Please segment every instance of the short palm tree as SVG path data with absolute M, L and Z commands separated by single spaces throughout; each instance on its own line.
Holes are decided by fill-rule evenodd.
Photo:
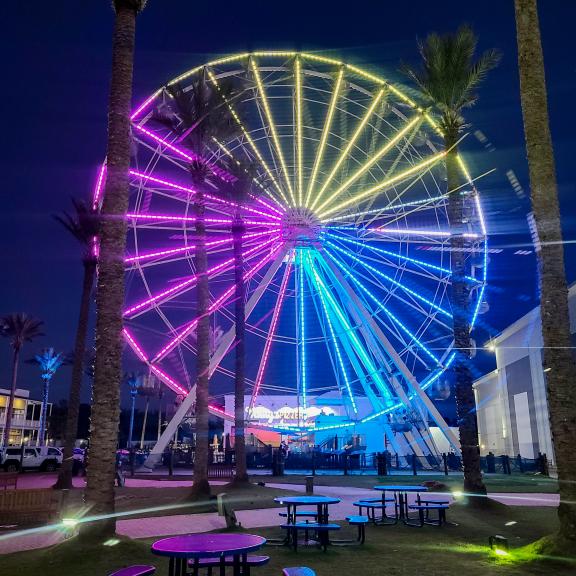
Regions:
M 466 278 L 467 272 L 466 242 L 463 235 L 465 218 L 464 211 L 465 193 L 461 192 L 462 176 L 458 160 L 458 142 L 466 126 L 463 116 L 464 111 L 475 104 L 478 98 L 477 90 L 489 71 L 497 65 L 500 55 L 496 50 L 488 50 L 476 59 L 477 37 L 469 26 L 463 25 L 453 34 L 439 35 L 431 32 L 419 46 L 421 61 L 420 67 L 404 66 L 403 71 L 416 84 L 425 100 L 437 109 L 440 117 L 439 123 L 444 139 L 448 201 L 448 214 L 451 230 L 451 264 L 452 272 L 450 298 L 453 316 L 453 326 L 456 355 L 454 363 L 455 381 L 455 390 L 464 475 L 464 489 L 469 494 L 486 494 L 486 489 L 482 479 L 475 402 L 472 385 L 473 380 L 469 365 L 471 345 L 469 300 L 471 287 Z M 485 501 L 477 498 L 473 502 Z
M 84 274 L 79 316 L 76 332 L 75 346 L 72 361 L 73 368 L 68 403 L 65 438 L 63 464 L 55 487 L 61 489 L 72 489 L 72 481 L 73 451 L 75 443 L 78 424 L 78 417 L 86 351 L 86 342 L 89 323 L 90 307 L 97 263 L 96 240 L 99 230 L 99 211 L 85 202 L 72 198 L 74 210 L 72 214 L 65 212 L 61 215 L 56 215 L 55 219 L 71 234 L 82 247 L 82 261 Z
M 230 84 L 221 82 L 219 90 L 208 84 L 205 72 L 185 93 L 179 85 L 170 86 L 167 90 L 171 96 L 168 114 L 165 109 L 156 111 L 156 120 L 166 126 L 179 136 L 180 144 L 192 151 L 199 158 L 191 162 L 189 166 L 190 177 L 196 193 L 194 199 L 195 229 L 195 249 L 194 254 L 197 279 L 196 288 L 196 312 L 198 320 L 196 329 L 197 359 L 196 369 L 197 373 L 195 414 L 196 418 L 196 438 L 194 464 L 194 481 L 192 497 L 200 499 L 211 494 L 208 478 L 209 438 L 209 414 L 208 410 L 209 390 L 210 330 L 210 318 L 209 311 L 210 297 L 207 270 L 205 211 L 205 190 L 210 182 L 216 182 L 212 168 L 204 159 L 214 145 L 214 140 L 226 142 L 238 134 L 239 129 L 226 104 L 226 100 L 233 98 L 233 88 Z
M 43 384 L 43 390 L 41 412 L 37 442 L 38 447 L 45 445 L 45 438 L 47 418 L 47 411 L 50 385 L 52 378 L 56 372 L 67 360 L 62 353 L 55 353 L 54 348 L 47 348 L 42 350 L 40 354 L 35 355 L 32 362 L 40 367 Z
M 80 535 L 94 541 L 106 540 L 115 533 L 115 496 L 116 454 L 120 409 L 120 390 L 122 375 L 124 280 L 124 261 L 127 228 L 126 219 L 129 196 L 129 171 L 131 147 L 130 123 L 135 39 L 136 15 L 145 8 L 146 0 L 113 0 L 115 15 L 112 52 L 112 68 L 108 109 L 107 172 L 101 212 L 102 218 L 99 237 L 99 270 L 97 282 L 96 355 L 91 412 L 90 457 L 87 470 L 86 500 L 92 516 L 103 518 L 99 521 L 81 524 Z
M 536 0 L 515 0 L 520 88 L 530 180 L 530 196 L 540 243 L 537 252 L 538 257 L 543 347 L 543 364 L 547 368 L 546 377 L 548 406 L 559 484 L 560 501 L 558 512 L 560 527 L 558 536 L 549 540 L 541 547 L 546 554 L 559 556 L 576 553 L 576 460 L 574 448 L 576 444 L 576 367 L 571 340 L 567 285 L 554 155 L 549 120 L 543 56 Z
M 39 336 L 43 336 L 42 329 L 43 321 L 37 319 L 22 313 L 5 316 L 0 320 L 0 325 L 2 328 L 2 335 L 11 339 L 11 343 L 13 350 L 12 374 L 10 394 L 9 400 L 6 412 L 3 441 L 4 446 L 8 446 L 9 444 L 15 394 L 17 386 L 17 379 L 20 356 L 22 348 L 26 342 L 31 342 Z

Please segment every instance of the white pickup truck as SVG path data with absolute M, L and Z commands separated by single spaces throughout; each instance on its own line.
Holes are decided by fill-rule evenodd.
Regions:
M 9 472 L 17 472 L 21 470 L 37 469 L 42 471 L 51 472 L 55 471 L 62 463 L 63 455 L 60 449 L 52 447 L 24 447 L 23 452 L 23 463 L 22 460 L 22 448 L 18 447 L 10 447 L 0 450 L 0 456 L 1 468 Z

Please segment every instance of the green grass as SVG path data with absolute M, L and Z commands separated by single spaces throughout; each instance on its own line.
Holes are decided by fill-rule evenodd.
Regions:
M 317 475 L 314 481 L 316 486 L 338 486 L 347 487 L 370 488 L 379 483 L 398 484 L 420 484 L 426 481 L 435 481 L 446 484 L 450 490 L 463 490 L 463 479 L 461 475 L 454 475 L 446 476 L 442 474 L 434 475 L 392 475 L 383 477 L 362 475 L 337 476 Z M 504 492 L 549 493 L 558 493 L 558 484 L 556 480 L 540 475 L 525 474 L 511 475 L 492 474 L 484 476 L 484 480 L 489 492 Z M 305 475 L 287 475 L 282 477 L 262 476 L 253 476 L 251 481 L 259 481 L 267 483 L 305 484 Z
M 352 547 L 331 547 L 326 554 L 312 547 L 302 548 L 296 554 L 291 550 L 279 547 L 266 547 L 264 552 L 272 557 L 270 565 L 254 570 L 255 576 L 280 576 L 282 567 L 303 565 L 312 567 L 319 576 L 347 576 L 354 573 L 359 576 L 404 575 L 449 576 L 512 575 L 529 574 L 538 575 L 551 574 L 562 576 L 576 573 L 576 566 L 539 559 L 522 548 L 556 529 L 556 510 L 551 508 L 500 508 L 495 512 L 479 511 L 453 506 L 447 517 L 458 526 L 414 528 L 402 526 L 368 526 L 366 546 Z M 158 576 L 166 576 L 167 560 L 152 556 L 149 550 L 152 540 L 133 541 L 124 539 L 114 546 L 86 546 L 74 538 L 56 547 L 3 556 L 1 560 L 2 574 L 17 574 L 21 576 L 62 576 L 70 574 L 77 576 L 103 576 L 123 566 L 139 563 L 150 563 L 158 566 Z M 511 556 L 503 559 L 490 552 L 487 546 L 488 536 L 498 533 L 510 539 Z M 279 529 L 255 529 L 249 531 L 269 537 L 279 537 Z M 347 537 L 347 526 L 338 537 Z

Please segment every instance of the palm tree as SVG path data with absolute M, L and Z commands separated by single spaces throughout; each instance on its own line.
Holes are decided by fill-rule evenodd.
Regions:
M 208 478 L 209 440 L 209 415 L 208 410 L 209 388 L 210 332 L 210 320 L 209 311 L 210 297 L 207 273 L 207 265 L 205 215 L 205 189 L 214 178 L 212 167 L 204 160 L 215 140 L 226 142 L 238 134 L 239 130 L 225 102 L 233 97 L 232 85 L 221 81 L 219 89 L 208 86 L 205 71 L 186 93 L 178 84 L 166 89 L 172 97 L 168 105 L 169 111 L 156 110 L 156 119 L 178 135 L 180 143 L 192 151 L 199 158 L 190 163 L 189 168 L 192 183 L 196 192 L 194 199 L 195 229 L 195 262 L 197 279 L 196 288 L 196 311 L 198 319 L 196 328 L 197 360 L 196 369 L 197 373 L 195 414 L 196 418 L 196 444 L 194 462 L 194 479 L 192 498 L 203 499 L 211 493 Z
M 515 0 L 515 5 L 521 97 L 530 182 L 532 206 L 539 238 L 538 255 L 543 345 L 543 365 L 548 370 L 546 374 L 548 407 L 559 482 L 560 504 L 558 510 L 560 524 L 559 535 L 551 540 L 546 553 L 575 555 L 576 551 L 576 462 L 574 455 L 576 440 L 576 367 L 571 343 L 567 280 L 566 279 L 554 155 L 550 130 L 543 56 L 536 0 Z
M 61 215 L 53 216 L 78 242 L 82 247 L 82 261 L 84 272 L 79 317 L 76 332 L 75 346 L 72 361 L 72 375 L 69 393 L 67 417 L 66 421 L 63 463 L 55 487 L 61 489 L 72 489 L 72 481 L 73 451 L 75 443 L 78 424 L 78 417 L 86 351 L 86 343 L 89 321 L 91 300 L 97 263 L 97 254 L 95 248 L 95 243 L 99 230 L 99 214 L 97 209 L 92 207 L 85 202 L 72 198 L 74 210 L 73 214 L 65 212 Z
M 88 535 L 94 539 L 107 538 L 115 533 L 115 518 L 114 484 L 116 469 L 116 449 L 118 436 L 120 388 L 122 373 L 121 365 L 124 292 L 124 258 L 126 239 L 126 217 L 129 193 L 130 135 L 130 115 L 132 88 L 136 16 L 145 7 L 145 0 L 114 0 L 115 20 L 112 55 L 112 69 L 108 111 L 107 174 L 101 214 L 99 260 L 99 269 L 97 286 L 96 357 L 92 399 L 91 426 L 91 454 L 87 471 L 86 499 L 90 507 L 90 514 L 103 517 L 101 521 L 82 524 L 81 534 Z
M 12 377 L 9 401 L 7 406 L 3 440 L 3 445 L 8 447 L 9 443 L 14 401 L 17 384 L 17 379 L 20 355 L 23 345 L 27 342 L 32 342 L 35 338 L 45 335 L 41 332 L 43 321 L 37 319 L 29 316 L 24 313 L 18 313 L 5 316 L 0 320 L 0 324 L 2 327 L 2 335 L 11 338 L 11 342 L 13 350 Z
M 466 278 L 467 273 L 466 242 L 463 234 L 465 226 L 464 207 L 466 194 L 460 192 L 461 174 L 458 159 L 458 141 L 466 126 L 463 116 L 464 110 L 474 105 L 478 98 L 477 89 L 491 69 L 497 65 L 500 55 L 496 50 L 488 50 L 476 59 L 477 37 L 469 26 L 463 25 L 453 34 L 439 35 L 431 32 L 419 46 L 421 61 L 420 67 L 403 66 L 403 71 L 417 85 L 425 100 L 437 108 L 440 116 L 440 127 L 444 138 L 448 198 L 448 215 L 452 234 L 450 239 L 452 272 L 450 298 L 453 316 L 454 345 L 457 354 L 454 363 L 455 381 L 455 392 L 464 475 L 464 491 L 469 494 L 486 494 L 486 489 L 482 479 L 475 403 L 472 385 L 473 380 L 469 365 L 471 345 L 469 314 L 470 285 Z M 473 502 L 484 503 L 486 499 L 472 498 Z
M 50 383 L 52 378 L 56 372 L 66 361 L 65 357 L 60 353 L 55 353 L 53 348 L 47 348 L 42 350 L 40 354 L 36 355 L 30 362 L 38 365 L 41 370 L 41 377 L 43 381 L 43 391 L 41 413 L 37 443 L 38 446 L 43 446 L 45 442 L 45 437 Z
M 233 165 L 232 171 L 237 179 L 229 187 L 229 193 L 236 206 L 232 226 L 234 265 L 235 297 L 235 420 L 235 453 L 236 473 L 234 483 L 248 483 L 245 437 L 245 357 L 246 353 L 245 338 L 245 288 L 243 276 L 243 236 L 246 231 L 241 209 L 246 202 L 254 175 L 254 171 L 251 166 L 239 165 Z

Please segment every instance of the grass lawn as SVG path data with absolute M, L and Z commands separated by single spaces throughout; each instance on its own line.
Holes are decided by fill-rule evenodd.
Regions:
M 365 576 L 395 575 L 442 576 L 509 575 L 531 574 L 538 575 L 551 574 L 562 576 L 576 573 L 576 564 L 560 564 L 556 562 L 515 557 L 514 550 L 554 530 L 556 525 L 556 511 L 552 508 L 503 507 L 496 512 L 480 512 L 453 506 L 447 517 L 458 526 L 414 528 L 402 526 L 368 527 L 366 545 L 355 547 L 331 547 L 326 554 L 312 547 L 301 549 L 296 553 L 288 549 L 269 546 L 263 552 L 271 556 L 270 565 L 254 570 L 255 576 L 280 576 L 282 567 L 304 565 L 313 568 L 319 576 L 347 576 L 354 574 Z M 156 565 L 160 576 L 166 575 L 167 560 L 152 556 L 149 551 L 151 540 L 132 541 L 123 539 L 115 546 L 81 546 L 77 540 L 73 539 L 57 547 L 3 556 L 0 561 L 2 574 L 25 576 L 61 576 L 71 574 L 75 576 L 103 576 L 120 567 L 138 563 L 151 563 Z M 488 536 L 496 533 L 507 536 L 512 550 L 510 557 L 503 559 L 492 554 L 487 547 Z M 270 537 L 278 537 L 278 529 L 255 529 L 250 531 Z
M 314 482 L 316 486 L 338 486 L 347 487 L 370 488 L 379 483 L 387 484 L 420 484 L 426 481 L 437 481 L 445 484 L 452 490 L 463 490 L 463 477 L 459 475 L 446 476 L 442 474 L 418 475 L 393 475 L 381 477 L 365 475 L 316 475 Z M 554 493 L 558 492 L 558 485 L 556 480 L 541 475 L 523 474 L 512 475 L 490 474 L 483 477 L 489 492 L 499 492 Z M 251 479 L 255 482 L 259 481 L 267 483 L 304 484 L 306 475 L 287 475 L 280 477 L 254 475 Z

